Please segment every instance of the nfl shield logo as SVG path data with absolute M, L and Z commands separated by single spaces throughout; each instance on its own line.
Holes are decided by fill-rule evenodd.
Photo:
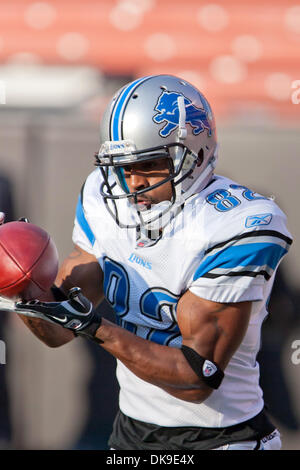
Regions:
M 205 377 L 209 377 L 215 373 L 217 369 L 217 367 L 211 361 L 207 360 L 206 359 L 203 365 L 203 374 Z

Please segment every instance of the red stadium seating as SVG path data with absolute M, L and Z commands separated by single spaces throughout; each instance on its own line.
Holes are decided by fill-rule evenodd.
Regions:
M 246 0 L 242 2 L 235 0 L 226 0 L 213 3 L 194 0 L 84 0 L 52 0 L 41 2 L 26 0 L 3 0 L 0 4 L 0 62 L 4 63 L 20 59 L 35 60 L 45 64 L 86 64 L 99 68 L 103 73 L 136 76 L 154 73 L 180 73 L 184 78 L 198 81 L 220 115 L 229 117 L 234 113 L 242 114 L 262 112 L 279 120 L 283 117 L 298 123 L 299 108 L 292 103 L 292 82 L 300 79 L 299 64 L 300 42 L 300 7 L 291 0 Z

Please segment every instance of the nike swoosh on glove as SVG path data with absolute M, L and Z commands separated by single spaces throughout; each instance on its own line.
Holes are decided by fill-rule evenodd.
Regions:
M 97 329 L 101 326 L 102 317 L 98 312 L 94 310 L 93 305 L 81 292 L 80 287 L 74 287 L 69 291 L 68 300 L 61 302 L 43 302 L 36 300 L 23 303 L 24 302 L 16 302 L 15 307 L 16 307 L 15 311 L 20 313 L 31 312 L 31 316 L 43 319 L 52 323 L 58 324 L 68 329 L 73 331 L 75 335 L 85 336 L 98 342 L 102 342 L 95 337 Z

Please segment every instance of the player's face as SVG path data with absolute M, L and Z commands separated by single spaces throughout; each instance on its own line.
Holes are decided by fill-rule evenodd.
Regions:
M 169 167 L 167 159 L 156 159 L 158 160 L 145 161 L 129 165 L 123 167 L 125 180 L 131 194 L 132 193 L 149 187 L 162 181 L 168 177 L 170 173 Z M 156 204 L 160 202 L 172 199 L 172 189 L 171 182 L 169 181 L 152 190 L 150 190 L 142 194 L 137 197 L 138 204 L 140 209 L 149 209 L 152 204 Z

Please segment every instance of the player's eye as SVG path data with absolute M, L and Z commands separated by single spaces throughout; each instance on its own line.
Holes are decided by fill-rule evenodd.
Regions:
M 163 164 L 161 160 L 148 160 L 150 161 L 146 161 L 136 164 L 126 165 L 122 167 L 123 173 L 125 178 L 129 178 L 133 171 L 135 171 L 139 173 L 148 172 L 155 170 L 162 169 L 160 168 L 164 165 Z
M 123 172 L 125 177 L 129 177 L 131 173 L 132 169 L 132 166 L 131 165 L 127 165 L 123 167 L 122 168 Z
M 159 162 L 154 160 L 150 161 L 146 161 L 143 166 L 143 170 L 148 171 L 152 170 L 153 169 L 154 169 L 159 166 Z

